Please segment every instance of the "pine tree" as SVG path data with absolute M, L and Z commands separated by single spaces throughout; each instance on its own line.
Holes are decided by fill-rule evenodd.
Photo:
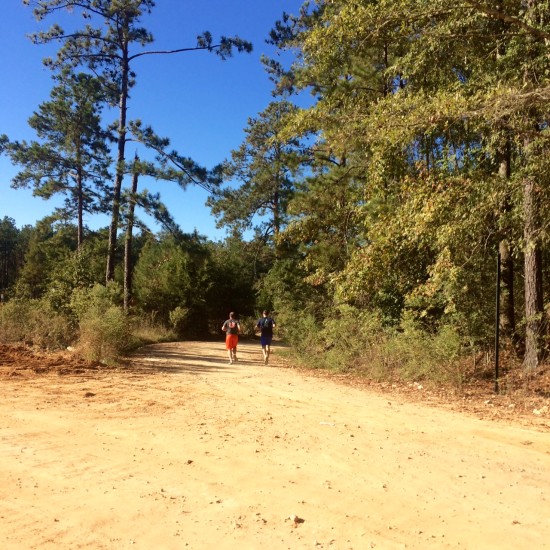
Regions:
M 67 197 L 64 210 L 60 213 L 64 218 L 77 218 L 77 241 L 80 248 L 84 238 L 84 212 L 97 212 L 104 197 L 104 182 L 109 176 L 108 170 L 111 160 L 109 156 L 109 134 L 101 127 L 101 111 L 105 98 L 99 82 L 95 77 L 82 73 L 75 74 L 64 71 L 54 77 L 57 84 L 51 91 L 50 100 L 41 104 L 29 120 L 29 124 L 35 131 L 40 141 L 10 143 L 8 150 L 12 161 L 24 168 L 12 179 L 13 188 L 33 187 L 35 195 L 48 199 L 57 194 L 63 194 Z
M 83 0 L 77 3 L 72 0 L 43 0 L 34 4 L 34 15 L 40 20 L 55 14 L 60 10 L 80 13 L 85 20 L 95 23 L 75 32 L 65 32 L 58 24 L 54 24 L 48 31 L 35 34 L 33 38 L 35 43 L 61 42 L 62 46 L 58 52 L 56 60 L 46 60 L 53 67 L 60 67 L 84 65 L 92 72 L 101 75 L 105 88 L 109 92 L 111 105 L 118 106 L 119 113 L 116 134 L 116 169 L 112 192 L 112 206 L 106 269 L 106 281 L 114 278 L 115 254 L 120 215 L 123 178 L 124 178 L 128 121 L 127 116 L 129 93 L 136 82 L 136 74 L 133 69 L 135 61 L 144 56 L 170 54 L 202 50 L 214 52 L 223 59 L 230 57 L 234 51 L 251 51 L 251 44 L 237 37 L 222 37 L 215 43 L 209 31 L 198 36 L 196 46 L 162 51 L 147 50 L 133 51 L 139 47 L 143 48 L 153 42 L 152 34 L 139 24 L 143 15 L 150 14 L 155 5 L 154 0 Z
M 246 138 L 240 147 L 232 152 L 231 160 L 226 163 L 225 176 L 227 180 L 235 181 L 237 186 L 214 191 L 208 202 L 214 214 L 219 217 L 219 225 L 225 225 L 240 231 L 252 228 L 257 223 L 255 229 L 267 239 L 272 238 L 276 246 L 278 235 L 287 222 L 287 211 L 288 203 L 295 190 L 296 180 L 309 160 L 307 149 L 299 137 L 282 138 L 279 134 L 284 127 L 286 119 L 297 111 L 297 108 L 286 100 L 272 103 L 255 118 L 250 118 L 245 132 Z

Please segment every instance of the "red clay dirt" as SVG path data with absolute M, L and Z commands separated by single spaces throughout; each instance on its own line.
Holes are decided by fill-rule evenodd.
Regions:
M 37 354 L 22 346 L 0 346 L 0 545 L 2 549 L 184 549 L 285 549 L 320 548 L 343 549 L 393 548 L 550 549 L 550 418 L 547 395 L 542 390 L 527 397 L 495 396 L 485 387 L 470 388 L 461 396 L 411 385 L 372 385 L 351 376 L 329 377 L 322 373 L 292 368 L 277 349 L 269 366 L 263 366 L 258 343 L 241 343 L 239 363 L 228 366 L 222 342 L 183 342 L 149 346 L 117 368 L 88 363 L 68 354 Z

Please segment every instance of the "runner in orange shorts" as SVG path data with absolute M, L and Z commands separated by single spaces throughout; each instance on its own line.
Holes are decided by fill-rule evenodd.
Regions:
M 222 326 L 222 331 L 226 332 L 226 349 L 228 353 L 229 360 L 229 364 L 233 364 L 233 362 L 237 362 L 237 356 L 236 356 L 238 340 L 238 336 L 241 331 L 240 323 L 235 317 L 235 313 L 230 311 L 229 315 L 229 319 L 224 322 Z

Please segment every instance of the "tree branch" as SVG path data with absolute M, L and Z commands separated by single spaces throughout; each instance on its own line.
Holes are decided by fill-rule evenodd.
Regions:
M 485 5 L 481 2 L 474 0 L 464 0 L 466 4 L 472 7 L 490 17 L 504 21 L 519 27 L 536 37 L 545 40 L 550 40 L 550 33 L 526 23 L 520 19 L 509 15 L 498 10 Z
M 168 54 L 178 53 L 190 51 L 208 50 L 209 51 L 220 48 L 221 44 L 211 46 L 199 46 L 183 48 L 172 50 L 165 50 L 151 51 L 141 52 L 133 55 L 129 57 L 130 61 L 136 58 L 147 55 Z

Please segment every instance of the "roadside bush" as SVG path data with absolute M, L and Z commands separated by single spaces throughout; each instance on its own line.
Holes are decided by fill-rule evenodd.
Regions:
M 367 354 L 369 349 L 378 342 L 376 336 L 383 332 L 382 324 L 378 317 L 362 310 L 346 305 L 339 307 L 333 316 L 325 320 L 322 330 L 319 335 L 324 344 L 325 353 L 321 356 L 320 360 L 325 368 L 340 371 L 356 366 L 357 359 Z
M 289 344 L 291 353 L 295 359 L 306 365 L 317 368 L 322 366 L 318 362 L 323 350 L 323 346 L 319 338 L 319 327 L 313 315 L 304 311 L 288 310 L 278 310 L 276 317 L 277 329 L 276 327 L 277 335 L 282 338 Z
M 311 316 L 301 313 L 283 316 L 284 335 L 292 348 L 292 352 L 303 365 L 337 371 L 353 370 L 377 381 L 401 380 L 422 382 L 430 384 L 444 384 L 460 388 L 465 378 L 465 363 L 461 357 L 462 346 L 459 334 L 453 327 L 445 326 L 434 332 L 425 330 L 415 321 L 406 317 L 398 329 L 385 326 L 378 316 L 350 306 L 341 306 L 325 321 L 320 329 Z
M 183 335 L 185 327 L 189 320 L 191 312 L 190 308 L 178 306 L 169 312 L 169 320 L 172 327 L 175 332 L 179 335 Z
M 20 300 L 12 300 L 2 305 L 0 311 L 0 340 L 5 343 L 12 342 L 24 342 L 28 344 L 48 349 L 63 349 L 72 343 L 76 337 L 75 325 L 68 315 L 55 311 L 48 300 L 40 299 L 24 299 Z
M 395 362 L 395 358 L 392 354 L 389 343 L 394 336 L 395 332 L 393 329 L 386 327 L 369 335 L 368 342 L 363 352 L 354 362 L 355 367 L 361 374 L 370 379 L 378 382 L 387 381 L 391 381 L 399 378 L 398 364 Z
M 176 341 L 179 335 L 173 330 L 156 321 L 155 314 L 149 316 L 133 317 L 131 321 L 131 335 L 129 345 L 129 349 L 136 349 L 145 345 L 160 342 L 165 342 Z
M 23 341 L 27 341 L 28 337 L 28 329 L 30 321 L 31 300 L 11 300 L 1 306 L 0 313 L 0 340 L 4 343 Z
M 122 289 L 118 283 L 110 282 L 107 286 L 100 284 L 96 284 L 90 287 L 81 287 L 74 290 L 71 295 L 70 300 L 70 309 L 75 317 L 79 321 L 85 316 L 92 312 L 100 314 L 113 306 L 121 307 L 123 303 L 122 294 Z
M 78 352 L 84 357 L 89 360 L 113 363 L 129 347 L 131 332 L 129 319 L 120 304 L 122 293 L 119 285 L 113 283 L 106 286 L 97 284 L 90 288 L 83 288 L 75 289 L 71 298 L 70 307 L 78 321 L 79 329 L 79 339 L 77 345 Z
M 91 310 L 82 316 L 79 323 L 80 335 L 78 346 L 79 353 L 88 360 L 101 361 L 108 364 L 116 361 L 124 351 L 128 350 L 131 339 L 129 319 L 121 308 L 117 306 L 111 306 L 104 311 Z
M 91 287 L 71 289 L 67 288 L 65 293 L 46 293 L 41 299 L 21 298 L 11 300 L 0 305 L 0 342 L 5 343 L 21 342 L 45 349 L 63 349 L 69 346 L 74 347 L 76 352 L 86 359 L 112 363 L 125 353 L 140 346 L 157 342 L 178 340 L 178 335 L 174 330 L 156 321 L 154 315 L 146 317 L 136 317 L 127 315 L 122 308 L 122 294 L 120 286 L 114 283 L 106 286 L 98 284 Z M 176 324 L 183 323 L 187 312 L 182 308 L 177 308 L 173 320 Z M 62 295 L 64 300 L 51 299 Z
M 405 319 L 402 324 L 402 330 L 396 333 L 387 343 L 388 353 L 392 358 L 393 367 L 399 370 L 399 377 L 404 380 L 449 384 L 456 387 L 460 387 L 464 380 L 463 362 L 460 361 L 461 341 L 454 327 L 444 326 L 435 332 L 425 331 L 411 320 Z
M 175 331 L 156 321 L 155 314 L 141 317 L 127 315 L 122 306 L 122 293 L 119 285 L 113 283 L 105 286 L 99 284 L 87 289 L 80 289 L 74 292 L 71 302 L 71 308 L 78 320 L 80 334 L 77 346 L 78 351 L 85 359 L 100 361 L 107 363 L 113 363 L 125 353 L 141 346 L 157 342 L 177 340 L 178 336 Z M 181 327 L 186 319 L 187 311 L 183 308 L 175 308 L 172 318 L 172 324 Z

